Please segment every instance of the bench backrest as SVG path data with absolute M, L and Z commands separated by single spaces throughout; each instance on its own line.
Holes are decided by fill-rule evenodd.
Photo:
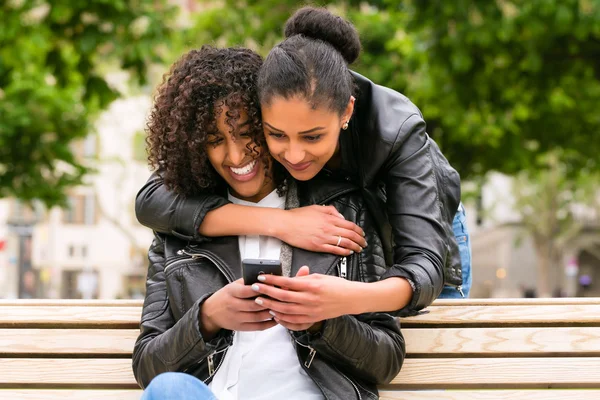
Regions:
M 514 300 L 454 300 L 436 301 L 425 314 L 401 320 L 407 344 L 407 358 L 401 372 L 392 383 L 381 388 L 383 399 L 468 399 L 472 398 L 507 399 L 600 398 L 600 299 L 518 299 Z M 131 352 L 139 330 L 141 301 L 95 301 L 29 300 L 25 301 L 0 301 L 0 398 L 67 399 L 71 398 L 100 399 L 139 399 L 140 393 L 131 371 Z

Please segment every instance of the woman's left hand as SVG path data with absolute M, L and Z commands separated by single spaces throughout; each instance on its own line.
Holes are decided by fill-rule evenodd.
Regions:
M 290 278 L 271 275 L 260 275 L 261 282 L 252 286 L 253 290 L 271 298 L 259 297 L 254 301 L 270 310 L 276 322 L 291 330 L 295 331 L 308 329 L 317 323 L 343 315 L 354 313 L 353 295 L 360 283 L 333 276 L 318 274 L 309 274 L 309 267 L 303 266 L 294 278 Z

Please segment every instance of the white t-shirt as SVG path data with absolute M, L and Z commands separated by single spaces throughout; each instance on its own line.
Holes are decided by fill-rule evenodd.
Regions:
M 306 373 L 301 366 L 290 336 L 285 327 L 278 325 L 267 330 L 258 332 L 235 332 L 233 342 L 209 386 L 219 400 L 323 400 L 323 394 L 314 382 Z M 239 236 L 239 245 L 241 258 L 268 259 L 280 259 L 281 242 L 278 238 L 263 236 Z M 285 197 L 281 197 L 274 191 L 257 203 L 253 203 L 241 200 L 229 195 L 229 200 L 235 204 L 283 209 L 285 205 Z

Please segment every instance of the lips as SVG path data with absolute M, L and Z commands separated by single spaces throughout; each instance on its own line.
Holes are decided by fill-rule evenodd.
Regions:
M 286 165 L 288 166 L 292 169 L 299 172 L 306 170 L 306 169 L 313 163 L 309 161 L 309 162 L 294 164 L 290 163 L 286 161 Z
M 227 169 L 231 177 L 235 180 L 240 182 L 244 182 L 248 181 L 252 179 L 256 176 L 258 169 L 258 160 L 254 160 L 239 168 L 233 167 L 228 167 Z

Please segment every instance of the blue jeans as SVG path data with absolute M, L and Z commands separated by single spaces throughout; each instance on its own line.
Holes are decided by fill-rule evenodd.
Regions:
M 205 384 L 200 380 L 186 373 L 174 372 L 167 372 L 156 376 L 146 388 L 140 400 L 218 400 L 215 396 Z
M 470 237 L 468 231 L 466 220 L 466 213 L 462 203 L 461 203 L 453 221 L 453 231 L 459 248 L 462 270 L 463 283 L 461 288 L 465 298 L 469 297 L 469 293 L 471 288 L 472 282 L 471 255 Z M 457 288 L 446 285 L 438 298 L 461 298 L 463 297 Z

